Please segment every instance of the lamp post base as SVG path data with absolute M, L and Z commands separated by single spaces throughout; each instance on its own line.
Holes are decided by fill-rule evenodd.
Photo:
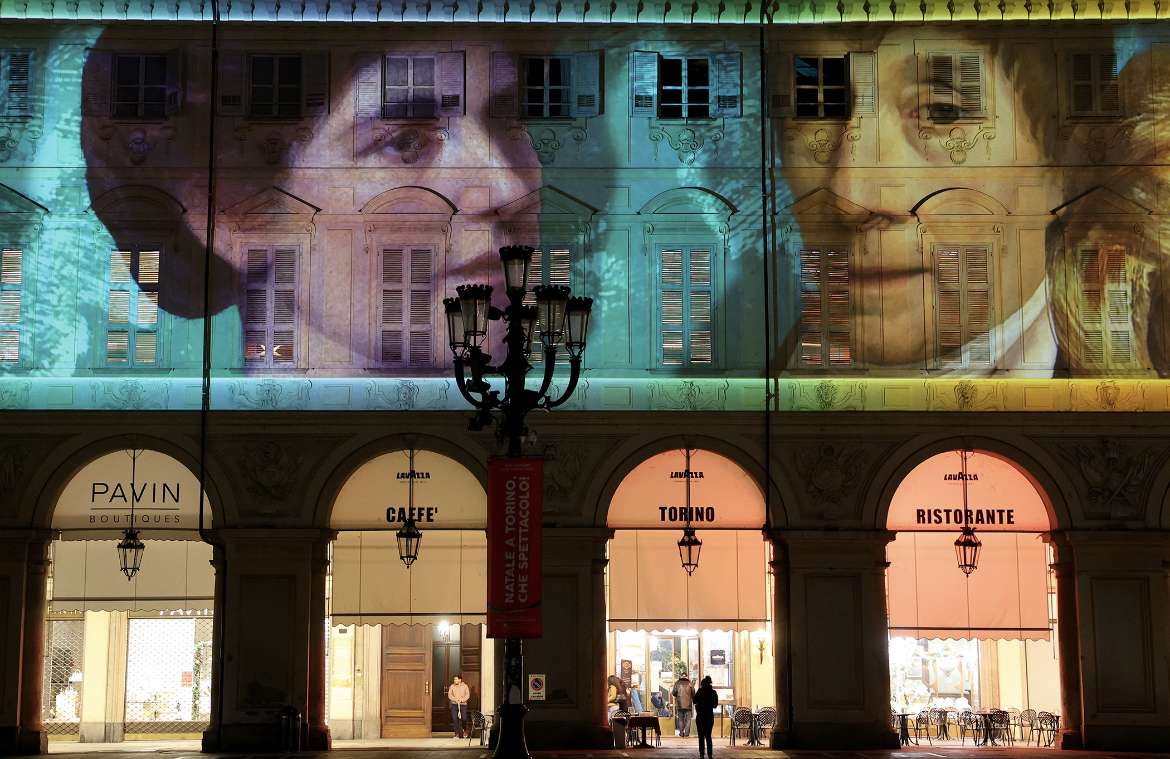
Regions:
M 508 637 L 504 642 L 503 702 L 499 708 L 500 727 L 493 759 L 532 759 L 526 744 L 524 718 L 529 709 L 523 704 L 523 663 L 522 640 Z

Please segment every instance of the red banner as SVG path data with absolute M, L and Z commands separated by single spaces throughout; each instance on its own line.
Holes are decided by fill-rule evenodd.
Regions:
M 488 484 L 488 572 L 487 635 L 493 638 L 538 638 L 542 636 L 542 567 L 541 530 L 543 495 L 543 458 L 502 458 L 489 459 Z

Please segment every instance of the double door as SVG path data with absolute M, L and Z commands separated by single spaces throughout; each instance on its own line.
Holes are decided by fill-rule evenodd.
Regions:
M 451 731 L 451 724 L 447 689 L 455 675 L 460 675 L 471 691 L 469 709 L 480 708 L 480 624 L 459 625 L 383 625 L 382 630 L 381 718 L 381 736 L 385 738 L 411 738 L 430 737 L 434 732 L 445 733 Z

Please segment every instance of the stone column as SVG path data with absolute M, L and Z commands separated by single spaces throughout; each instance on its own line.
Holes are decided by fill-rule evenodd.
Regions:
M 773 551 L 773 557 L 770 563 L 773 579 L 773 605 L 772 618 L 773 630 L 775 705 L 777 712 L 777 724 L 771 735 L 771 747 L 777 749 L 787 747 L 791 731 L 791 684 L 789 678 L 791 659 L 789 628 L 791 616 L 789 606 L 790 578 L 786 549 L 778 531 L 773 531 L 768 535 Z
M 39 531 L 31 535 L 26 548 L 27 566 L 24 593 L 24 617 L 20 675 L 21 694 L 18 751 L 23 754 L 41 754 L 47 752 L 47 735 L 42 724 L 42 689 L 44 669 L 45 624 L 47 613 L 47 576 L 49 565 L 48 552 L 51 536 L 48 531 Z
M 590 679 L 591 683 L 604 683 L 607 679 L 607 646 L 608 628 L 605 622 L 607 605 L 605 580 L 608 558 L 604 556 L 592 558 L 590 585 L 592 600 L 591 620 L 602 620 L 602 625 L 590 624 L 592 658 Z M 592 720 L 599 726 L 608 729 L 607 697 L 607 688 L 594 687 L 592 691 Z
M 792 689 L 792 716 L 788 745 L 803 748 L 895 748 L 898 738 L 890 726 L 888 643 L 888 625 L 885 598 L 885 547 L 894 534 L 884 531 L 792 531 L 777 534 L 788 558 L 791 638 L 788 642 Z
M 1057 621 L 1057 646 L 1059 661 L 1061 696 L 1061 734 L 1059 738 L 1059 746 L 1064 749 L 1080 749 L 1084 747 L 1082 731 L 1081 668 L 1080 664 L 1079 627 L 1076 592 L 1076 575 L 1072 549 L 1062 534 L 1050 533 L 1045 539 L 1052 547 L 1054 560 L 1052 566 L 1056 583 Z
M 331 747 L 331 738 L 325 715 L 326 691 L 326 642 L 325 629 L 326 605 L 325 601 L 329 543 L 335 538 L 336 533 L 330 533 L 325 540 L 318 541 L 313 547 L 311 563 L 309 678 L 308 710 L 306 714 L 307 732 L 307 749 L 323 751 Z
M 213 555 L 210 562 L 214 571 L 214 587 L 212 649 L 212 665 L 209 725 L 202 736 L 202 752 L 220 752 L 221 739 L 220 732 L 223 694 L 222 674 L 224 669 L 224 608 L 226 581 L 226 569 L 225 554 L 222 544 L 217 543 L 213 545 Z

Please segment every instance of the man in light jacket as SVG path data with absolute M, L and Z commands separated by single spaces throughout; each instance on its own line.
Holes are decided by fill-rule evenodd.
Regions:
M 695 690 L 687 674 L 683 673 L 675 683 L 671 693 L 675 703 L 676 733 L 682 737 L 689 737 Z
M 456 675 L 448 689 L 448 698 L 450 702 L 450 709 L 453 732 L 456 738 L 465 738 L 464 727 L 467 721 L 468 711 L 468 702 L 471 695 L 467 684 L 463 682 L 460 676 Z

